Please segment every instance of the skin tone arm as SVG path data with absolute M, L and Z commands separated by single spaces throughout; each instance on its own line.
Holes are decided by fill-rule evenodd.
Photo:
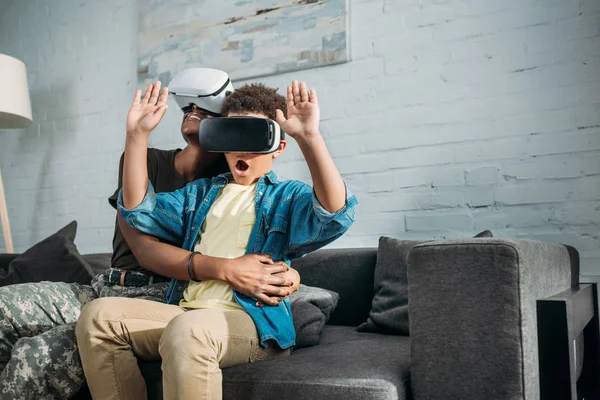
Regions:
M 216 279 L 228 282 L 232 287 L 240 292 L 255 298 L 266 305 L 277 305 L 280 300 L 288 296 L 299 283 L 298 273 L 289 273 L 290 269 L 285 263 L 272 261 L 269 255 L 250 254 L 236 259 L 225 259 L 201 255 L 195 255 L 192 266 L 197 279 L 202 280 Z M 160 81 L 146 89 L 145 95 L 141 99 L 141 92 L 137 91 L 127 117 L 125 153 L 123 168 L 123 203 L 126 208 L 133 209 L 141 203 L 147 191 L 148 174 L 146 160 L 149 134 L 157 126 L 167 109 L 166 101 L 168 93 L 167 87 L 163 89 L 160 95 Z M 119 225 L 135 256 L 142 265 L 153 266 L 150 270 L 177 279 L 189 279 L 187 272 L 187 261 L 191 252 L 157 241 L 128 226 L 119 214 Z
M 308 91 L 305 82 L 293 81 L 292 85 L 287 88 L 287 120 L 281 110 L 277 110 L 276 119 L 282 130 L 296 140 L 307 162 L 311 175 L 316 196 L 322 206 L 328 211 L 332 213 L 344 208 L 346 200 L 346 188 L 341 176 L 328 150 L 324 140 L 319 130 L 320 111 L 316 91 L 312 89 Z

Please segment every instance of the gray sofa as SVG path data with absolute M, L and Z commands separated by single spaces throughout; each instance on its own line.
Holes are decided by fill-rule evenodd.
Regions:
M 578 284 L 579 268 L 578 256 L 575 250 L 559 244 L 522 240 L 466 239 L 451 241 L 417 242 L 396 255 L 398 268 L 407 268 L 408 292 L 409 336 L 357 332 L 356 327 L 368 318 L 373 300 L 378 250 L 374 248 L 321 250 L 293 263 L 306 285 L 322 287 L 339 293 L 340 299 L 322 335 L 320 345 L 297 350 L 288 358 L 233 367 L 223 371 L 224 399 L 263 399 L 281 397 L 287 400 L 305 399 L 376 400 L 414 399 L 418 400 L 455 399 L 540 399 L 536 315 L 536 301 L 566 290 Z M 161 398 L 160 363 L 140 363 L 152 398 Z M 106 258 L 102 255 L 84 256 L 97 271 L 105 268 Z

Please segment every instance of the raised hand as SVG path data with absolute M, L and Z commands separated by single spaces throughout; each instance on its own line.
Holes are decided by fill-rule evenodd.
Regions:
M 126 125 L 126 130 L 127 134 L 142 135 L 148 136 L 152 130 L 154 130 L 164 115 L 168 107 L 167 104 L 168 91 L 167 87 L 163 88 L 162 93 L 160 89 L 162 83 L 158 80 L 155 84 L 151 85 L 147 88 L 143 98 L 141 98 L 141 91 L 137 90 L 127 116 Z
M 287 119 L 281 110 L 276 110 L 276 120 L 284 132 L 297 140 L 299 139 L 315 137 L 320 135 L 319 129 L 320 113 L 316 90 L 311 88 L 309 92 L 305 83 L 294 80 L 291 85 L 287 89 Z

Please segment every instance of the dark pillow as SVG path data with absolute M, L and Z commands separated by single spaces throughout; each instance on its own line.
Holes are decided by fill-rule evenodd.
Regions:
M 475 235 L 474 238 L 489 238 L 493 237 L 493 236 L 492 232 L 488 230 L 485 230 Z
M 409 335 L 408 314 L 408 286 L 406 261 L 409 250 L 414 246 L 424 242 L 416 241 L 402 240 L 386 237 L 380 237 L 379 242 L 374 278 L 374 297 L 372 301 L 372 307 L 367 320 L 356 329 L 360 332 L 373 332 L 405 335 Z
M 76 220 L 72 222 L 54 234 L 35 245 L 11 261 L 6 270 L 0 270 L 0 286 L 22 283 L 46 281 L 89 284 L 93 275 L 92 270 L 88 263 L 84 261 L 73 242 L 75 238 L 77 226 Z
M 295 349 L 314 346 L 319 344 L 321 335 L 326 324 L 332 312 L 338 304 L 339 294 L 325 289 L 308 286 L 301 284 L 298 290 L 290 295 L 290 303 L 295 331 L 296 331 L 296 342 Z
M 380 237 L 374 276 L 374 295 L 370 312 L 367 321 L 356 328 L 360 332 L 373 332 L 389 334 L 409 335 L 408 312 L 408 296 L 407 259 L 408 252 L 414 246 L 425 242 L 423 241 L 408 241 L 385 237 Z M 485 238 L 494 236 L 488 229 L 474 236 L 476 238 Z

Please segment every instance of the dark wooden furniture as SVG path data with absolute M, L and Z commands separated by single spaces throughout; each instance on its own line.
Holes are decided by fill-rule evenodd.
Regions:
M 550 297 L 537 301 L 537 315 L 538 337 L 540 380 L 540 400 L 587 400 L 600 399 L 600 334 L 598 288 L 598 283 L 583 284 Z M 576 359 L 578 353 L 576 347 L 583 333 L 583 366 L 580 377 L 577 376 L 577 364 L 581 361 Z

